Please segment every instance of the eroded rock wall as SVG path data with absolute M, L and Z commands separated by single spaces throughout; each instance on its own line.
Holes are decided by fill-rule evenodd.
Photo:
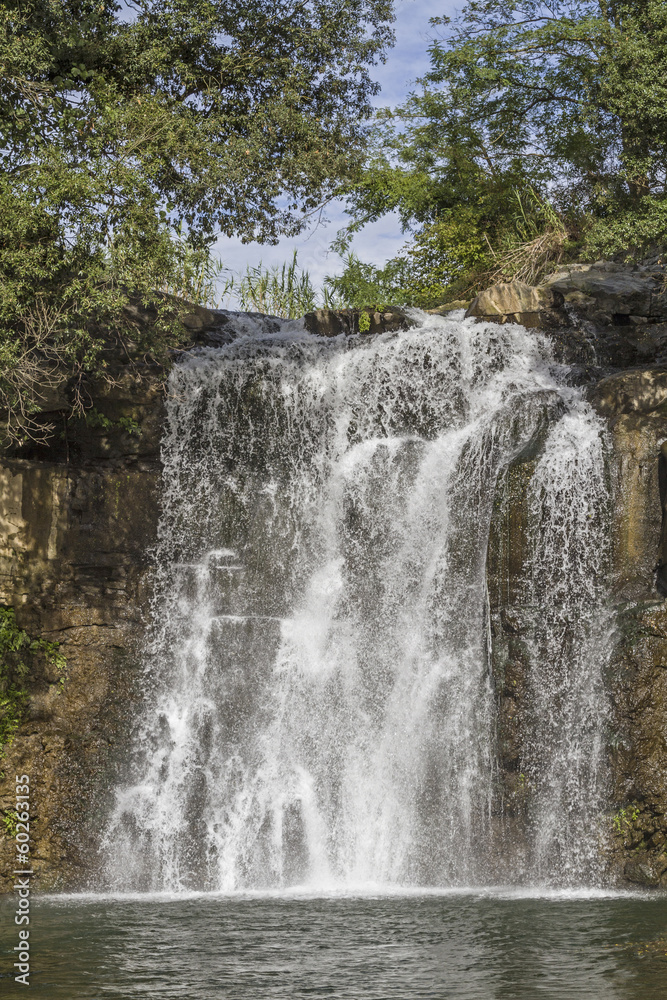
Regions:
M 617 619 L 616 652 L 607 677 L 614 715 L 608 739 L 612 799 L 605 829 L 610 875 L 636 884 L 667 887 L 667 600 L 667 379 L 665 360 L 664 273 L 640 270 L 627 274 L 617 265 L 575 268 L 536 290 L 512 285 L 489 290 L 471 306 L 470 314 L 490 319 L 493 306 L 497 322 L 524 320 L 551 333 L 558 357 L 574 366 L 573 373 L 607 426 L 612 517 L 612 587 L 610 596 Z M 522 643 L 521 575 L 524 571 L 527 513 L 526 500 L 531 464 L 523 462 L 511 470 L 499 493 L 491 535 L 488 565 L 494 651 L 494 668 L 499 705 L 500 791 L 508 817 L 523 815 L 530 792 L 520 770 L 527 704 L 526 672 L 528 663 Z
M 114 386 L 98 386 L 93 398 L 97 422 L 69 424 L 67 441 L 57 436 L 48 452 L 29 459 L 4 460 L 0 465 L 0 604 L 15 608 L 17 624 L 31 635 L 57 642 L 68 663 L 62 676 L 46 663 L 33 662 L 26 683 L 29 693 L 28 715 L 1 762 L 0 812 L 14 807 L 14 774 L 30 774 L 32 862 L 39 888 L 80 886 L 94 863 L 95 833 L 104 799 L 105 777 L 112 767 L 115 750 L 127 726 L 138 678 L 138 648 L 142 638 L 150 589 L 149 551 L 157 530 L 159 470 L 159 442 L 165 394 L 158 379 L 126 377 Z M 8 889 L 14 864 L 12 838 L 0 835 L 0 888 Z
M 612 599 L 617 617 L 615 652 L 607 678 L 613 716 L 608 741 L 610 805 L 601 825 L 611 879 L 649 886 L 667 886 L 667 641 L 667 603 L 656 590 L 654 569 L 660 548 L 661 528 L 657 454 L 667 431 L 667 421 L 659 414 L 624 418 L 611 426 L 609 464 L 613 482 Z M 516 851 L 529 813 L 531 792 L 530 781 L 524 770 L 530 703 L 530 657 L 526 645 L 531 629 L 531 617 L 525 603 L 524 579 L 530 556 L 528 545 L 529 523 L 528 487 L 535 463 L 519 461 L 509 471 L 498 492 L 490 537 L 488 573 L 492 637 L 492 661 L 498 708 L 499 783 L 496 813 L 503 817 L 508 843 Z
M 667 400 L 664 371 L 656 368 L 635 370 L 609 377 L 591 390 L 591 401 L 607 421 L 612 448 L 611 463 L 614 528 L 614 590 L 618 627 L 616 655 L 610 669 L 609 682 L 614 708 L 614 729 L 610 736 L 609 752 L 612 766 L 614 811 L 611 820 L 611 869 L 636 884 L 667 886 L 667 654 L 667 603 L 664 599 L 665 549 L 660 483 L 661 448 L 667 439 Z

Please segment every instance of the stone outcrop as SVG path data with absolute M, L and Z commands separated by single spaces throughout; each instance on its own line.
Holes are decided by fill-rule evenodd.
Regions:
M 614 781 L 615 813 L 612 822 L 613 847 L 612 860 L 619 875 L 638 885 L 667 885 L 667 662 L 667 543 L 664 512 L 667 499 L 664 448 L 667 437 L 667 369 L 636 369 L 609 376 L 590 389 L 589 395 L 598 412 L 606 418 L 610 435 L 614 533 L 614 596 L 618 612 L 618 648 L 609 676 L 615 715 L 615 737 L 610 748 Z
M 610 677 L 615 713 L 616 734 L 611 748 L 615 806 L 611 822 L 612 847 L 611 858 L 613 870 L 631 882 L 648 886 L 667 885 L 667 605 L 652 600 L 627 603 L 619 608 L 619 638 L 617 655 L 613 664 Z
M 545 286 L 530 286 L 519 280 L 495 285 L 479 294 L 468 308 L 466 315 L 495 322 L 515 322 L 528 327 L 546 326 L 552 319 L 559 319 L 564 300 L 562 295 Z
M 467 315 L 489 319 L 499 319 L 506 322 L 512 317 L 519 317 L 523 325 L 533 325 L 529 318 L 537 316 L 540 326 L 547 326 L 554 322 L 560 322 L 570 310 L 600 326 L 621 325 L 643 325 L 648 322 L 667 322 L 667 289 L 665 283 L 665 273 L 661 268 L 629 267 L 609 262 L 601 261 L 593 264 L 572 264 L 563 266 L 555 271 L 540 286 L 531 286 L 519 281 L 498 284 L 480 293 L 470 305 Z
M 555 271 L 543 284 L 533 287 L 517 281 L 496 285 L 477 295 L 465 315 L 495 322 L 516 322 L 531 328 L 538 328 L 552 333 L 558 359 L 569 364 L 618 368 L 634 366 L 667 364 L 667 274 L 657 266 L 628 268 L 608 261 L 594 264 L 572 264 Z

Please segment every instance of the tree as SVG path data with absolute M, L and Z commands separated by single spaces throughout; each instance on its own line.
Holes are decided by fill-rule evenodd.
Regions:
M 386 114 L 378 133 L 378 152 L 350 193 L 350 205 L 357 226 L 397 207 L 405 227 L 420 230 L 422 238 L 436 240 L 463 219 L 481 247 L 487 245 L 486 270 L 503 261 L 528 262 L 517 253 L 519 245 L 541 247 L 547 259 L 568 250 L 568 239 L 587 255 L 611 254 L 667 241 L 667 4 L 659 0 L 468 0 L 458 19 L 434 18 L 431 23 L 441 34 L 430 46 L 431 68 L 404 106 Z M 455 279 L 467 265 L 450 246 L 449 277 Z
M 359 165 L 371 112 L 370 99 L 377 89 L 368 72 L 390 44 L 391 0 L 134 0 L 123 7 L 111 0 L 4 0 L 0 5 L 0 167 L 0 407 L 9 415 L 9 433 L 15 440 L 40 431 L 33 419 L 36 385 L 63 371 L 77 380 L 104 367 L 108 347 L 127 344 L 127 301 L 130 294 L 160 307 L 162 318 L 151 331 L 133 329 L 135 352 L 164 350 L 176 330 L 156 290 L 173 284 L 186 268 L 202 264 L 217 233 L 267 241 L 298 232 Z

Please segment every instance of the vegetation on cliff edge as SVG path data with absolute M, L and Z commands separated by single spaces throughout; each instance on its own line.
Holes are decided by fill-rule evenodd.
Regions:
M 158 0 L 134 0 L 124 5 L 108 0 L 1 0 L 0 21 L 0 409 L 9 417 L 8 437 L 15 441 L 40 434 L 40 421 L 33 418 L 45 388 L 65 382 L 71 406 L 85 408 L 85 376 L 104 371 L 112 348 L 134 358 L 161 358 L 178 339 L 179 326 L 172 307 L 158 292 L 175 288 L 193 295 L 217 233 L 269 241 L 301 230 L 311 216 L 360 168 L 375 87 L 368 72 L 391 42 L 391 0 Z M 128 292 L 156 311 L 154 323 L 133 323 L 127 310 Z
M 667 3 L 657 0 L 470 0 L 454 20 L 439 16 L 430 21 L 437 35 L 429 48 L 431 68 L 401 107 L 381 113 L 369 162 L 348 194 L 353 221 L 338 243 L 344 247 L 355 230 L 395 209 L 413 238 L 400 256 L 379 270 L 351 259 L 342 280 L 367 296 L 428 306 L 470 293 L 492 281 L 515 277 L 534 282 L 562 258 L 598 259 L 667 245 Z

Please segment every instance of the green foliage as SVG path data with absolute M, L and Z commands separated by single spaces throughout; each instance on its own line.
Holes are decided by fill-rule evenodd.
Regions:
M 489 265 L 489 247 L 466 219 L 464 211 L 459 219 L 444 217 L 424 227 L 399 255 L 387 262 L 382 268 L 363 262 L 353 252 L 343 255 L 344 269 L 341 275 L 326 277 L 324 287 L 325 305 L 334 308 L 356 308 L 398 305 L 429 308 L 468 291 L 476 276 L 487 272 Z
M 159 290 L 206 302 L 216 278 L 208 251 L 218 233 L 268 241 L 298 232 L 360 164 L 375 87 L 368 72 L 390 43 L 391 0 L 188 0 L 136 0 L 128 10 L 112 0 L 2 0 L 0 12 L 0 408 L 6 415 L 9 442 L 40 437 L 39 394 L 64 379 L 74 408 L 83 406 L 75 384 L 88 373 L 105 373 L 115 349 L 137 358 L 161 361 L 182 333 L 171 303 Z M 130 291 L 135 299 L 156 309 L 155 324 L 134 323 L 126 307 Z
M 120 417 L 117 422 L 118 426 L 128 434 L 127 435 L 140 437 L 142 433 L 139 423 L 131 417 Z
M 368 312 L 363 311 L 359 314 L 358 323 L 358 329 L 361 334 L 369 330 L 371 325 L 370 320 L 370 316 Z
M 659 0 L 467 0 L 457 18 L 435 17 L 431 23 L 439 35 L 430 45 L 431 68 L 402 107 L 380 113 L 373 154 L 347 195 L 354 221 L 337 244 L 342 247 L 355 229 L 396 209 L 405 228 L 417 233 L 413 246 L 402 255 L 413 261 L 416 298 L 448 297 L 468 284 L 471 290 L 499 277 L 519 276 L 535 281 L 561 259 L 578 255 L 593 259 L 667 243 L 667 4 Z
M 113 421 L 95 408 L 92 407 L 86 411 L 84 416 L 86 424 L 92 429 L 99 429 L 105 431 L 109 431 L 113 429 L 114 425 Z
M 5 812 L 2 817 L 2 823 L 5 836 L 10 839 L 14 839 L 17 832 L 17 825 L 16 810 L 12 809 Z
M 612 214 L 592 220 L 590 228 L 586 235 L 586 249 L 589 258 L 596 259 L 617 255 L 631 260 L 637 249 L 641 251 L 647 248 L 664 250 L 667 243 L 667 201 L 650 196 L 640 198 L 631 209 L 620 210 L 616 215 Z
M 416 304 L 407 301 L 405 287 L 408 264 L 406 260 L 400 257 L 390 261 L 382 269 L 363 262 L 354 254 L 349 252 L 343 256 L 344 270 L 340 275 L 326 276 L 323 289 L 324 305 L 328 308 L 353 308 L 376 307 L 391 304 Z
M 66 667 L 66 660 L 59 650 L 59 644 L 40 638 L 33 638 L 16 624 L 14 608 L 0 607 L 0 757 L 6 747 L 11 743 L 26 710 L 28 699 L 26 680 L 29 673 L 29 667 L 26 661 L 38 656 L 42 656 L 57 669 L 63 679 L 63 673 Z
M 640 809 L 635 805 L 622 808 L 612 817 L 612 825 L 615 832 L 620 835 L 625 834 L 626 830 L 636 822 L 640 815 Z
M 179 229 L 175 237 L 177 241 L 180 259 L 178 269 L 173 271 L 163 282 L 159 290 L 166 295 L 189 301 L 204 306 L 215 308 L 219 306 L 220 302 L 231 289 L 234 281 L 228 280 L 221 285 L 220 280 L 226 269 L 222 261 L 211 254 L 193 248 Z
M 264 267 L 261 262 L 255 267 L 247 267 L 244 274 L 231 278 L 226 284 L 224 292 L 236 292 L 242 309 L 290 319 L 302 316 L 315 308 L 316 294 L 308 272 L 299 267 L 297 251 L 294 251 L 291 262 L 269 268 Z
M 87 425 L 93 429 L 98 429 L 108 432 L 117 428 L 121 429 L 130 435 L 141 436 L 141 428 L 138 422 L 131 417 L 123 416 L 116 421 L 112 420 L 93 406 L 84 411 L 84 419 Z
M 410 303 L 427 309 L 449 299 L 466 295 L 477 275 L 486 270 L 490 249 L 466 212 L 462 211 L 458 216 L 445 216 L 426 226 L 417 234 L 413 243 L 406 248 L 409 277 L 405 283 Z

